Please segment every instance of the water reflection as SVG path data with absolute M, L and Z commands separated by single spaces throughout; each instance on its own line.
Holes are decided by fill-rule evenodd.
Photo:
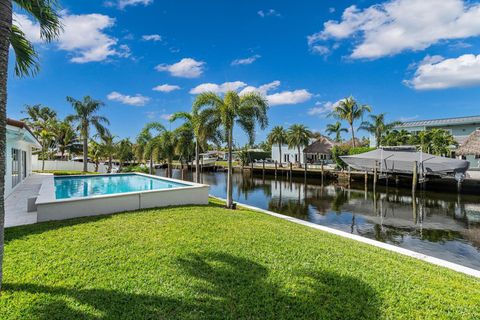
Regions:
M 269 210 L 399 246 L 471 267 L 480 269 L 480 202 L 478 196 L 431 192 L 419 189 L 414 195 L 408 190 L 392 187 L 379 186 L 373 190 L 362 184 L 354 184 L 347 186 L 324 183 L 320 180 L 308 180 L 306 184 L 303 178 L 298 178 L 253 176 L 248 172 L 233 174 L 234 200 Z M 211 194 L 221 197 L 226 197 L 226 173 L 211 172 L 202 174 L 202 182 L 211 185 Z M 180 172 L 174 172 L 174 177 L 180 177 Z M 186 177 L 191 180 L 191 172 Z

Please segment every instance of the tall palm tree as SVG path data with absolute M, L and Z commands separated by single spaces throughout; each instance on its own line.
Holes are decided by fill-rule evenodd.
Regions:
M 233 208 L 232 187 L 232 158 L 233 136 L 233 131 L 235 123 L 239 125 L 248 136 L 250 144 L 254 144 L 255 128 L 257 122 L 263 130 L 268 124 L 267 112 L 268 108 L 268 102 L 263 96 L 256 92 L 248 93 L 241 95 L 234 91 L 229 91 L 222 97 L 212 92 L 201 93 L 197 96 L 193 105 L 193 112 L 202 109 L 206 118 L 222 127 L 225 133 L 228 147 L 228 163 L 227 186 L 227 200 L 226 204 L 227 208 Z
M 166 131 L 165 127 L 161 123 L 157 122 L 150 122 L 152 123 L 147 123 L 138 136 L 136 141 L 139 149 L 142 153 L 140 158 L 144 159 L 148 158 L 150 162 L 149 165 L 149 173 L 153 175 L 153 166 L 155 146 L 159 144 L 154 139 L 159 136 Z M 157 136 L 152 135 L 152 131 L 157 131 Z
M 369 115 L 371 121 L 365 121 L 361 123 L 360 129 L 365 130 L 370 133 L 374 135 L 376 142 L 376 147 L 378 148 L 382 141 L 384 134 L 400 124 L 400 121 L 396 121 L 388 123 L 385 123 L 385 113 L 381 113 L 377 115 Z
M 108 131 L 104 125 L 105 124 L 109 125 L 109 121 L 106 117 L 97 115 L 97 113 L 105 104 L 99 100 L 92 99 L 90 96 L 85 96 L 82 100 L 78 100 L 71 97 L 67 97 L 67 101 L 72 104 L 75 114 L 66 117 L 66 120 L 77 123 L 77 128 L 83 141 L 83 163 L 84 167 L 82 171 L 87 172 L 88 166 L 87 167 L 88 157 L 88 143 L 90 135 L 90 129 L 92 125 L 100 136 L 105 132 Z
M 352 137 L 352 141 L 353 147 L 356 147 L 355 135 L 354 122 L 359 119 L 361 119 L 366 112 L 371 112 L 371 107 L 367 105 L 359 105 L 357 101 L 351 96 L 342 100 L 338 103 L 330 114 L 332 116 L 340 120 L 345 120 L 349 125 Z
M 91 140 L 89 144 L 89 157 L 91 158 L 95 165 L 95 172 L 98 172 L 100 160 L 103 156 L 103 152 L 102 145 L 96 141 L 95 140 Z
M 175 121 L 179 119 L 184 119 L 184 126 L 190 127 L 193 132 L 195 139 L 195 162 L 196 166 L 195 171 L 195 181 L 198 182 L 200 181 L 200 172 L 199 167 L 200 159 L 199 161 L 200 148 L 206 148 L 208 140 L 211 140 L 215 142 L 218 142 L 220 134 L 217 126 L 213 118 L 208 118 L 206 112 L 202 112 L 197 109 L 193 108 L 192 112 L 178 112 L 174 113 L 170 119 L 171 122 Z
M 279 153 L 279 159 L 280 167 L 282 167 L 282 145 L 286 143 L 287 135 L 287 133 L 283 126 L 275 126 L 270 133 L 267 138 L 268 141 L 271 145 L 276 144 L 278 145 Z
M 173 158 L 175 154 L 175 150 L 177 145 L 177 138 L 173 131 L 164 131 L 158 138 L 156 141 L 158 142 L 157 149 L 159 154 L 163 159 L 167 161 L 167 177 L 172 177 L 172 166 Z
M 17 26 L 12 24 L 12 2 L 32 17 L 38 22 L 40 29 L 40 35 L 43 41 L 49 42 L 57 38 L 61 30 L 61 24 L 58 12 L 56 2 L 52 0 L 0 0 L 0 111 L 0 177 L 4 177 L 5 173 L 6 127 L 7 86 L 9 49 L 11 44 L 15 57 L 15 62 L 14 71 L 17 76 L 26 76 L 35 75 L 39 70 L 39 66 L 37 58 L 37 54 L 31 43 L 27 40 L 23 31 Z M 3 271 L 2 273 L 4 245 L 4 199 L 1 195 L 0 200 L 0 290 L 1 290 Z M 0 195 L 4 194 L 4 178 L 0 179 Z
M 119 161 L 119 171 L 121 171 L 124 163 L 128 161 L 131 161 L 134 157 L 133 149 L 133 145 L 130 140 L 127 138 L 119 141 L 116 145 L 116 154 Z
M 342 127 L 342 125 L 340 121 L 335 122 L 337 123 L 332 124 L 328 124 L 326 129 L 326 133 L 329 135 L 334 135 L 335 137 L 335 142 L 340 142 L 342 141 L 341 134 L 343 132 L 348 132 L 348 129 Z
M 41 143 L 42 164 L 42 171 L 46 170 L 45 169 L 45 161 L 48 156 L 47 153 L 50 149 L 51 146 L 55 139 L 55 133 L 47 126 L 44 128 L 39 132 L 38 133 L 38 137 Z
M 36 130 L 42 130 L 38 128 L 44 122 L 52 119 L 56 119 L 57 115 L 56 111 L 47 106 L 43 106 L 40 104 L 33 105 L 25 105 L 25 110 L 21 112 L 24 113 L 28 116 L 21 121 L 25 121 L 29 126 L 31 128 L 35 131 Z
M 100 139 L 100 144 L 102 151 L 103 154 L 107 157 L 109 162 L 107 170 L 108 174 L 112 172 L 112 165 L 113 157 L 116 151 L 116 144 L 115 140 L 116 136 L 112 135 L 110 131 L 106 130 L 108 131 L 101 132 L 101 134 L 97 134 L 97 135 Z
M 175 129 L 173 132 L 176 138 L 175 152 L 179 157 L 180 164 L 182 170 L 183 168 L 184 161 L 188 162 L 191 157 L 191 155 L 195 154 L 195 144 L 194 142 L 195 138 L 194 134 L 193 129 L 188 123 L 184 123 L 184 124 Z
M 287 143 L 290 148 L 297 148 L 298 156 L 298 164 L 302 163 L 301 162 L 301 147 L 305 147 L 309 144 L 310 140 L 311 132 L 305 125 L 297 124 L 293 124 L 288 128 L 287 133 Z

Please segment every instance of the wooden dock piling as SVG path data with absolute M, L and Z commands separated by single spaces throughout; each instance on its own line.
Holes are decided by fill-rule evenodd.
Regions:
M 277 178 L 277 161 L 275 161 L 275 178 Z
M 412 186 L 412 192 L 415 193 L 418 181 L 418 167 L 417 161 L 414 161 L 413 168 Z

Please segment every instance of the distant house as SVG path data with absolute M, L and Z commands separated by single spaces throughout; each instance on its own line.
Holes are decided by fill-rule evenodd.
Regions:
M 281 163 L 296 163 L 300 162 L 302 165 L 306 162 L 311 163 L 319 162 L 321 160 L 331 160 L 331 150 L 334 145 L 333 141 L 325 137 L 321 137 L 318 139 L 311 139 L 309 145 L 303 148 L 299 162 L 298 155 L 298 148 L 289 148 L 288 145 L 282 145 L 281 148 L 282 159 L 280 159 L 280 154 L 279 150 L 278 145 L 272 145 L 271 156 L 272 160 Z
M 406 130 L 410 132 L 415 133 L 431 129 L 442 129 L 450 132 L 459 145 L 461 147 L 466 141 L 469 136 L 477 130 L 480 129 L 480 115 L 475 116 L 448 118 L 427 120 L 423 120 L 404 122 L 393 129 L 400 130 Z M 464 156 L 470 163 L 472 168 L 476 166 L 477 162 L 474 156 L 470 155 L 471 156 Z M 455 156 L 457 150 L 453 150 Z
M 5 179 L 5 188 L 4 197 L 8 196 L 23 180 L 31 174 L 32 169 L 32 152 L 34 148 L 40 148 L 41 146 L 39 142 L 30 129 L 24 122 L 7 118 L 6 135 L 6 149 L 5 160 L 6 164 Z

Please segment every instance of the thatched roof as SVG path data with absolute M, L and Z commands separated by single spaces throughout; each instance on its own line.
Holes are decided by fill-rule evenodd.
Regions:
M 331 149 L 332 149 L 334 145 L 333 141 L 326 137 L 322 136 L 303 150 L 303 153 L 312 153 L 327 154 L 331 153 Z
M 476 130 L 476 131 L 469 135 L 465 142 L 456 150 L 456 154 L 461 156 L 472 155 L 480 156 L 480 130 Z

